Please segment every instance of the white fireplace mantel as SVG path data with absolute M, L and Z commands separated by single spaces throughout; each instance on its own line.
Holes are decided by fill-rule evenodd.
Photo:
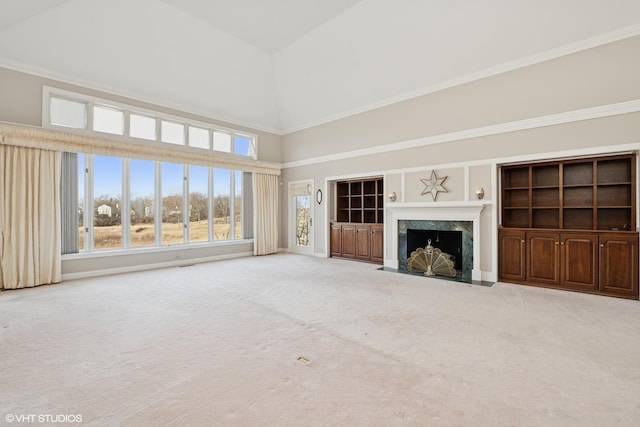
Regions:
M 385 242 L 392 242 L 386 246 L 384 266 L 393 269 L 397 269 L 399 265 L 398 254 L 398 220 L 462 221 L 471 221 L 473 225 L 473 259 L 472 280 L 482 281 L 482 273 L 480 269 L 480 214 L 487 204 L 480 202 L 437 202 L 427 203 L 422 202 L 418 203 L 387 203 L 385 207 L 384 236 Z

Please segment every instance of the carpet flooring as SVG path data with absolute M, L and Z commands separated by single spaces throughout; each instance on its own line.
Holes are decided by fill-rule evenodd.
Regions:
M 640 302 L 500 283 L 487 287 L 381 271 L 373 264 L 281 254 L 222 261 L 199 265 L 71 281 L 62 284 L 0 293 L 0 425 L 32 425 L 12 417 L 30 415 L 66 416 L 69 423 L 52 422 L 48 425 L 134 426 L 637 426 L 640 422 Z

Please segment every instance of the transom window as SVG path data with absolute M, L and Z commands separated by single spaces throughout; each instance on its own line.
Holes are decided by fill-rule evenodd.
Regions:
M 52 128 L 74 129 L 78 132 L 87 132 L 113 138 L 144 140 L 177 145 L 204 150 L 209 150 L 257 159 L 257 135 L 166 114 L 91 96 L 45 86 L 43 93 L 43 127 Z

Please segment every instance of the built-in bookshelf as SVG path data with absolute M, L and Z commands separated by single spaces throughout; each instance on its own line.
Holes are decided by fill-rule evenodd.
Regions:
M 635 156 L 630 154 L 615 156 L 507 166 L 502 167 L 502 226 L 513 228 L 532 228 L 623 231 L 635 230 Z
M 380 224 L 384 222 L 383 189 L 383 178 L 372 178 L 369 179 L 342 181 L 336 183 L 337 208 L 336 213 L 336 221 L 339 222 Z

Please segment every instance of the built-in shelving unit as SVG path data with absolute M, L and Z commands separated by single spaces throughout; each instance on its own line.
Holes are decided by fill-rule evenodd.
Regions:
M 635 155 L 624 155 L 611 157 L 561 161 L 548 163 L 506 166 L 502 167 L 502 223 L 503 227 L 518 228 L 569 229 L 586 230 L 635 231 Z
M 342 181 L 336 183 L 337 203 L 336 222 L 369 223 L 378 224 L 383 223 L 384 210 L 383 201 L 383 178 L 375 178 L 371 179 Z
M 502 222 L 499 232 L 499 279 L 519 283 L 568 289 L 638 299 L 638 234 L 636 230 L 636 155 L 631 153 L 612 156 L 502 166 L 501 174 Z
M 330 234 L 331 256 L 348 258 L 378 263 L 383 263 L 383 254 L 384 190 L 384 182 L 382 177 L 341 181 L 335 183 L 336 201 L 335 220 L 330 223 Z

